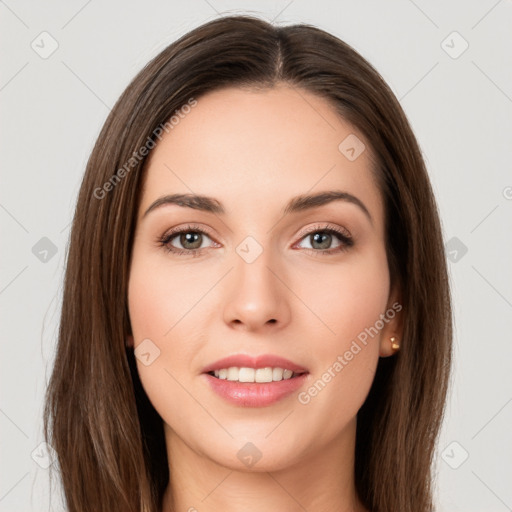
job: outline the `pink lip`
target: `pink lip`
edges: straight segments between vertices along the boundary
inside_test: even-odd
[[[264,407],[272,404],[291,394],[303,385],[309,374],[305,373],[290,379],[266,383],[241,383],[237,381],[228,381],[223,379],[219,379],[209,374],[203,374],[211,388],[219,395],[234,405],[246,407]]]
[[[213,391],[234,405],[248,407],[261,407],[270,405],[291,394],[303,385],[309,373],[307,369],[282,357],[267,354],[253,357],[245,354],[237,354],[219,360],[203,368],[203,374]],[[290,379],[266,383],[242,383],[235,381],[229,381],[225,379],[219,379],[209,374],[209,372],[230,367],[246,367],[253,368],[278,367],[302,374]]]
[[[307,369],[293,362],[281,357],[269,354],[266,354],[258,356],[251,356],[244,354],[236,354],[219,360],[203,368],[202,372],[206,373],[224,368],[235,367],[263,368],[268,367],[277,367],[291,370],[297,373],[300,372],[307,372]]]

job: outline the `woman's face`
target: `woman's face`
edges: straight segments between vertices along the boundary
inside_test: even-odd
[[[147,395],[164,422],[166,440],[176,454],[190,452],[227,467],[263,471],[287,467],[344,442],[354,433],[356,415],[370,389],[379,356],[391,355],[389,337],[397,333],[397,296],[391,294],[385,247],[383,201],[370,170],[370,149],[352,127],[341,119],[326,101],[306,91],[281,86],[261,92],[231,88],[204,95],[157,144],[148,162],[133,249],[129,283],[129,308],[138,372]],[[177,194],[187,195],[180,204],[167,197]],[[209,200],[191,200],[194,195],[206,196]],[[218,377],[206,372],[218,369]],[[235,359],[217,362],[232,355]]]

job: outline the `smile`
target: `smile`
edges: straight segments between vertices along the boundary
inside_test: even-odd
[[[276,382],[284,380],[288,380],[298,376],[306,372],[294,372],[291,370],[278,367],[253,368],[247,367],[229,367],[209,372],[209,374],[219,379],[224,380],[245,383],[263,383]]]

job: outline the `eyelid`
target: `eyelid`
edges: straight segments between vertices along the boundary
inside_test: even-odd
[[[175,227],[168,230],[160,237],[163,240],[172,238],[174,235],[189,231],[193,231],[207,234],[211,239],[215,238],[212,233],[213,230],[207,226],[201,225],[197,225],[193,223],[188,223],[188,224]]]
[[[332,230],[340,233],[346,237],[346,238],[353,239],[353,237],[349,230],[344,227],[334,224],[327,222],[323,223],[319,223],[303,229],[299,232],[297,236],[299,240],[296,241],[299,241],[306,236],[314,232],[325,230]]]

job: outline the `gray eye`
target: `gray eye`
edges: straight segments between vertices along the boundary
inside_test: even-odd
[[[304,248],[319,249],[328,249],[338,247],[341,243],[334,234],[327,231],[316,231],[305,236],[303,240],[309,242],[309,247],[307,246]],[[332,245],[332,243],[337,241],[337,245]]]

